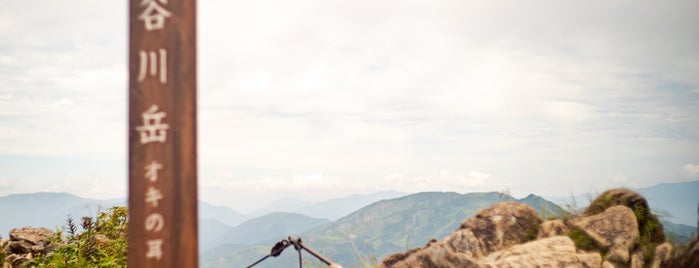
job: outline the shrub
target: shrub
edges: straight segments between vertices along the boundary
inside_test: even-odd
[[[65,233],[60,230],[51,238],[51,242],[60,245],[57,249],[46,255],[38,256],[25,265],[31,267],[126,267],[127,245],[126,241],[128,213],[126,207],[113,207],[105,211],[99,212],[97,217],[81,217],[82,232],[78,233],[78,227],[75,221],[69,217],[66,222]]]

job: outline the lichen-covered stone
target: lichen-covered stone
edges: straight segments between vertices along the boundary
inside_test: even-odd
[[[8,267],[19,267],[24,263],[30,260],[34,256],[41,254],[48,254],[51,250],[56,249],[49,243],[49,239],[55,234],[52,230],[45,228],[40,228],[24,227],[10,230],[10,240],[2,242],[3,246],[2,248],[5,252],[5,260]]]
[[[589,216],[601,213],[611,207],[619,205],[627,207],[634,211],[638,219],[639,227],[648,227],[645,231],[648,235],[651,242],[659,244],[665,242],[665,238],[663,228],[656,216],[652,215],[651,210],[645,198],[640,194],[632,190],[621,188],[616,188],[605,191],[596,198],[591,203],[586,209],[584,215]]]
[[[442,242],[455,252],[463,252],[471,257],[476,258],[483,256],[495,251],[523,242],[524,238],[538,226],[542,222],[536,211],[530,205],[512,202],[503,202],[494,205],[487,209],[481,211],[475,216],[463,222],[459,230],[446,238]]]
[[[606,257],[607,260],[624,263],[630,262],[630,252],[638,241],[640,236],[636,218],[632,210],[625,206],[618,205],[609,208],[603,212],[595,215],[571,219],[568,223],[580,230],[593,240],[596,244],[605,249],[609,249],[609,253]]]
[[[670,243],[666,242],[662,244],[657,246],[655,250],[653,261],[651,265],[652,268],[656,268],[663,267],[663,264],[667,262],[670,258],[673,247]]]
[[[47,228],[40,228],[24,227],[22,228],[10,229],[10,241],[25,241],[30,243],[33,245],[47,244],[49,238],[54,235],[53,231]]]
[[[478,260],[481,265],[486,265],[494,267],[601,267],[602,263],[602,258],[600,254],[596,253],[578,253],[574,244],[570,238],[563,236],[556,236],[535,241],[516,246],[493,253]]]
[[[645,265],[645,261],[643,257],[643,253],[639,251],[638,251],[633,254],[632,253],[631,259],[630,268],[643,268]]]
[[[483,267],[466,254],[454,252],[443,244],[439,243],[430,243],[424,248],[410,251],[400,255],[401,256],[393,255],[388,257],[381,262],[379,266],[381,268],[411,268],[420,267],[441,268],[462,267],[466,268],[477,267]]]
[[[540,225],[538,230],[537,239],[541,239],[558,236],[565,235],[569,232],[569,228],[560,220],[551,220],[544,222]]]

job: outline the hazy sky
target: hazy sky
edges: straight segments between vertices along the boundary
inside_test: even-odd
[[[508,190],[515,195],[535,194],[554,195],[600,191],[613,186],[641,187],[659,183],[699,180],[699,1],[414,1],[264,0],[248,1],[200,0],[198,14],[200,199],[245,211],[284,196],[312,200],[385,190],[411,192],[434,190],[462,192]],[[94,198],[126,197],[127,124],[127,1],[22,1],[0,0],[0,195],[41,191],[63,191]]]

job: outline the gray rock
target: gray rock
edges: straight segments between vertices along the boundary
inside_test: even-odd
[[[643,196],[636,192],[628,189],[620,188],[616,188],[605,191],[596,198],[591,203],[585,210],[585,216],[591,216],[603,212],[607,209],[617,205],[625,206],[631,209],[638,214],[638,218],[644,220],[641,222],[652,222],[655,227],[649,230],[650,241],[659,244],[665,242],[664,232],[662,227],[659,223],[657,217],[653,215],[647,201]]]
[[[643,253],[639,251],[636,251],[631,257],[631,259],[630,268],[643,268],[645,265],[645,261],[643,257]]]
[[[455,252],[465,253],[471,257],[477,258],[507,247],[521,243],[528,233],[532,232],[542,222],[537,213],[531,206],[524,204],[512,202],[503,202],[494,205],[487,209],[481,211],[475,216],[463,222],[459,230],[447,237],[442,242]]]
[[[671,253],[673,249],[673,247],[670,243],[666,242],[662,244],[657,246],[655,250],[653,261],[651,265],[652,268],[656,268],[663,267],[663,263],[666,263],[671,257]]]
[[[22,227],[24,228],[12,229],[10,231],[10,241],[26,241],[34,245],[44,244],[48,242],[48,239],[54,235],[53,231],[47,228],[42,228]]]
[[[395,254],[384,259],[379,265],[380,268],[411,268],[420,267],[441,268],[462,267],[466,268],[477,267],[484,267],[466,254],[454,252],[443,244],[439,243],[430,243],[424,248],[417,250],[410,251],[405,254]]]
[[[602,267],[602,256],[598,253],[577,253],[574,243],[570,238],[563,236],[556,236],[519,245],[493,253],[478,260],[481,265],[486,265],[496,267]]]
[[[616,268],[613,264],[607,261],[604,261],[602,264],[602,268]]]
[[[638,241],[640,235],[637,220],[632,210],[625,206],[617,205],[609,208],[602,213],[591,216],[583,217],[572,219],[569,222],[573,227],[579,229],[592,239],[596,244],[605,249],[609,249],[606,259],[610,261],[625,263],[630,262],[630,252]]]
[[[551,220],[543,223],[539,226],[538,234],[536,239],[541,239],[545,238],[558,236],[565,235],[569,232],[569,228],[560,220]]]
[[[12,229],[10,232],[10,240],[2,243],[6,256],[6,267],[19,267],[24,263],[32,259],[32,257],[41,254],[47,254],[48,252],[47,248],[51,246],[49,239],[54,235],[54,232],[46,228],[42,228],[22,227],[24,228]]]

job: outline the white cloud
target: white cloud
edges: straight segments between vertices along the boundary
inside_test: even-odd
[[[617,184],[622,184],[627,183],[631,180],[629,178],[622,174],[617,174],[612,178],[613,182]]]
[[[692,178],[696,178],[699,177],[699,164],[687,164],[682,167],[682,168],[686,175],[687,175]]]
[[[0,193],[3,193],[7,191],[8,190],[12,189],[15,184],[15,181],[7,179],[0,179]]]
[[[504,1],[342,1],[234,1],[212,0],[199,2],[199,145],[202,187],[224,199],[223,189],[257,189],[254,196],[321,193],[318,197],[383,188],[407,191],[491,189],[506,185],[514,191],[529,193],[541,188],[536,182],[547,182],[546,191],[562,191],[605,182],[620,170],[639,183],[657,182],[680,173],[676,167],[694,159],[699,148],[699,120],[694,116],[699,105],[699,61],[698,2],[589,1],[572,3],[544,0],[524,4]],[[0,11],[0,138],[0,154],[126,159],[126,70],[127,34],[126,3],[115,1],[106,4],[84,0],[62,3],[32,0],[7,2]],[[479,172],[443,173],[434,170],[497,170],[497,177]],[[239,175],[241,169],[259,170],[255,176]],[[210,175],[215,167],[227,176]],[[70,14],[53,11],[70,8]],[[666,159],[682,159],[679,164]],[[385,176],[398,169],[402,173]],[[92,188],[73,189],[90,192]]]

